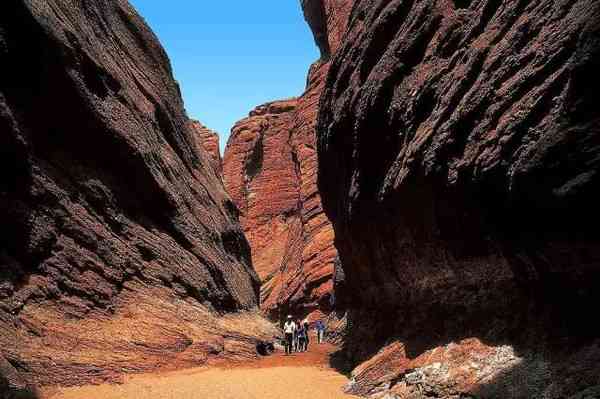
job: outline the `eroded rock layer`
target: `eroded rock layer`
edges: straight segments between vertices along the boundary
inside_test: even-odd
[[[356,0],[341,48],[335,53],[321,102],[318,127],[319,143],[319,186],[327,214],[333,222],[345,282],[336,293],[338,304],[349,308],[346,352],[355,364],[368,361],[356,369],[350,391],[366,395],[393,393],[402,398],[441,397],[532,398],[593,397],[600,384],[598,329],[590,328],[588,320],[599,300],[600,266],[599,214],[600,112],[596,104],[600,87],[600,3],[592,0],[475,0]]]
[[[220,179],[222,175],[222,160],[220,152],[219,137],[218,133],[206,127],[200,122],[196,120],[190,120],[189,122],[193,138],[197,146],[201,147],[205,150],[209,157],[210,162],[213,169]]]
[[[280,294],[286,283],[282,278],[284,270],[297,270],[300,265],[300,254],[302,239],[302,224],[299,209],[299,191],[296,161],[289,139],[289,130],[297,103],[295,99],[264,104],[252,111],[249,117],[239,122],[234,127],[224,156],[224,182],[231,196],[241,213],[240,218],[243,227],[252,249],[253,264],[262,282],[261,307],[271,310],[277,307]]]
[[[261,307],[275,318],[290,312],[307,314],[318,309],[327,311],[331,307],[332,298],[334,262],[338,255],[333,245],[333,230],[322,209],[320,196],[316,186],[317,168],[315,127],[319,99],[329,65],[328,56],[337,50],[349,13],[350,1],[302,1],[307,21],[315,34],[315,38],[323,57],[311,67],[305,93],[297,99],[278,101],[259,106],[233,128],[224,156],[224,181],[229,192],[241,211],[241,221],[251,246],[254,265],[262,280]]]
[[[166,54],[149,28],[125,0],[9,0],[0,2],[0,245],[0,388],[22,390],[25,383],[70,385],[118,379],[121,373],[205,363],[208,359],[221,356],[254,356],[256,343],[272,334],[268,323],[249,312],[218,318],[225,312],[251,311],[257,307],[259,283],[250,261],[250,250],[238,222],[234,206],[212,168],[207,152],[195,143]]]

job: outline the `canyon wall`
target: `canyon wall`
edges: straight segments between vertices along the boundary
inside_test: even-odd
[[[329,66],[329,55],[336,52],[345,29],[351,2],[347,0],[315,1],[302,0],[302,4],[306,19],[315,34],[315,40],[321,51],[321,59],[312,65],[308,77],[306,90],[299,98],[272,102],[259,106],[233,128],[224,156],[224,182],[233,200],[241,211],[241,222],[252,249],[253,262],[262,281],[261,306],[275,320],[289,312],[304,316],[318,310],[327,312],[331,309],[334,263],[338,255],[333,245],[333,231],[329,221],[323,212],[319,193],[316,185],[317,167],[315,126],[319,100]]]
[[[200,122],[196,120],[190,120],[189,125],[192,132],[193,140],[198,147],[199,152],[199,148],[203,148],[207,154],[212,168],[218,177],[222,178],[222,165],[223,163],[220,152],[220,142],[218,133],[206,127]]]
[[[124,373],[204,364],[218,358],[253,358],[257,344],[274,336],[270,324],[257,315],[259,281],[251,265],[250,250],[237,219],[236,208],[227,195],[207,151],[196,145],[168,59],[157,39],[126,0],[8,0],[0,3],[0,219],[0,390],[25,391],[27,383],[71,385],[119,380]]]
[[[297,101],[293,99],[265,104],[252,111],[249,117],[237,123],[232,130],[232,135],[225,152],[224,161],[224,181],[228,191],[240,211],[240,219],[247,238],[251,245],[253,263],[262,283],[261,294],[261,307],[271,313],[276,312],[280,304],[288,299],[296,293],[288,290],[288,275],[297,271],[301,272],[300,256],[303,240],[303,230],[301,216],[299,210],[299,193],[297,163],[289,138],[289,128],[293,119]]]
[[[600,333],[590,320],[600,302],[600,244],[599,235],[600,110],[597,105],[600,88],[600,3],[592,0],[356,0],[341,47],[333,56],[320,106],[318,123],[319,185],[325,210],[332,223],[345,280],[336,293],[337,305],[349,308],[346,353],[354,365],[361,364],[354,370],[349,392],[376,397],[503,398],[579,398],[600,396]]]

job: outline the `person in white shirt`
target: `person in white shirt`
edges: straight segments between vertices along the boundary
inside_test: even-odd
[[[286,355],[292,354],[292,350],[294,339],[295,333],[297,328],[296,324],[293,320],[291,315],[288,315],[285,323],[284,324],[283,330],[285,337],[285,351]]]

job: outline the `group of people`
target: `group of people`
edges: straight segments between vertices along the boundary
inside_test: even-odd
[[[286,322],[284,323],[283,330],[285,338],[285,352],[287,356],[293,352],[307,352],[310,341],[309,334],[310,328],[310,324],[306,318],[304,321],[294,320],[292,316],[288,315]],[[323,342],[325,326],[321,320],[318,320],[315,324],[315,328],[317,332],[317,340],[319,344]]]

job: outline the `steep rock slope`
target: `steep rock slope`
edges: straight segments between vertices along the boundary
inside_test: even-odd
[[[302,242],[302,223],[299,211],[299,191],[296,161],[289,139],[289,130],[297,103],[296,99],[291,99],[262,105],[251,112],[248,118],[240,121],[234,126],[224,157],[224,181],[232,199],[240,210],[240,220],[252,248],[253,264],[262,282],[261,297],[261,307],[270,311],[277,309],[279,299],[287,294],[281,292],[286,288],[285,273],[289,270],[298,270],[300,263],[300,254]]]
[[[600,112],[596,105],[600,83],[595,73],[600,66],[600,2],[589,0],[473,0],[356,0],[343,44],[333,58],[319,111],[319,185],[327,214],[333,222],[346,283],[336,295],[339,303],[349,308],[347,353],[354,364],[367,361],[355,370],[351,391],[362,394],[394,392],[398,397],[463,397],[467,395],[498,398],[563,397],[593,397],[600,384],[598,331],[587,322],[599,300],[600,266],[599,216]]]
[[[320,197],[316,186],[317,168],[315,127],[319,99],[329,65],[328,60],[331,53],[337,50],[349,14],[350,0],[301,1],[307,21],[314,33],[316,42],[321,51],[321,59],[310,68],[305,94],[296,99],[279,101],[259,106],[233,128],[224,156],[224,182],[234,201],[240,209],[242,225],[251,245],[254,264],[263,282],[261,307],[276,319],[290,311],[302,314],[308,314],[318,309],[329,311],[332,298],[334,262],[338,255],[333,245],[333,230],[322,209]]]
[[[125,372],[203,363],[217,356],[254,356],[256,343],[272,334],[268,323],[249,312],[220,317],[223,313],[256,309],[259,283],[250,261],[250,250],[239,225],[234,206],[211,167],[207,152],[195,145],[168,59],[151,30],[125,0],[6,0],[0,6],[0,243],[0,387],[18,389],[24,383],[69,385],[118,379]]]
[[[203,148],[206,152],[208,154],[211,165],[216,174],[219,179],[222,175],[222,163],[223,163],[220,152],[219,137],[218,133],[206,127],[200,122],[196,120],[190,120],[189,123],[193,138],[198,148]]]

